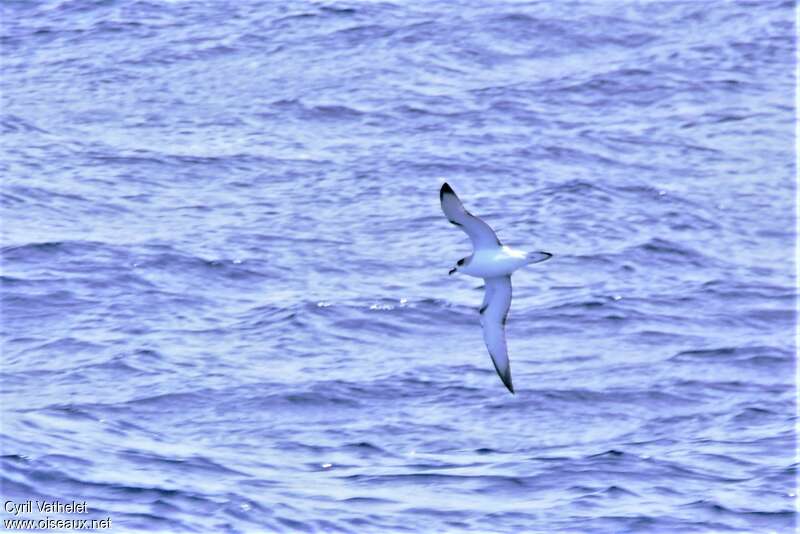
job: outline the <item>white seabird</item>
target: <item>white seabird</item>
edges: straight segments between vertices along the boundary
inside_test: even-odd
[[[444,182],[440,191],[440,199],[443,212],[451,223],[460,227],[468,234],[473,246],[473,252],[470,256],[458,260],[457,264],[449,273],[459,272],[470,276],[483,278],[485,282],[485,294],[480,310],[484,339],[496,370],[501,379],[510,392],[514,393],[505,336],[505,325],[512,298],[511,274],[522,266],[545,261],[553,255],[542,251],[530,253],[515,250],[502,244],[490,226],[480,219],[466,211],[456,194],[448,184]]]

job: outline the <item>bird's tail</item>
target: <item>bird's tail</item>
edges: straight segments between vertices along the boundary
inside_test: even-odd
[[[539,263],[550,259],[553,255],[550,253],[542,251],[527,253],[526,255],[527,263],[530,264]]]

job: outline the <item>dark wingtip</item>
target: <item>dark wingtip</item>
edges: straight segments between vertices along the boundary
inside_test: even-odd
[[[452,188],[451,188],[447,182],[444,182],[440,190],[440,197],[441,197],[445,194],[451,194],[455,195],[455,193]]]
[[[501,375],[501,378],[504,384],[511,393],[511,394],[515,394],[515,392],[512,381],[510,371],[510,367],[508,371],[505,375],[506,376]]]
[[[509,364],[504,373],[500,371],[494,358],[490,351],[490,356],[492,356],[492,362],[497,373],[508,390],[514,395],[515,393],[511,377],[510,364]]]

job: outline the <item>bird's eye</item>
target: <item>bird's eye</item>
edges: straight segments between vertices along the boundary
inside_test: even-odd
[[[459,261],[458,259],[457,265],[461,266],[462,265],[464,264],[464,259],[460,259]]]

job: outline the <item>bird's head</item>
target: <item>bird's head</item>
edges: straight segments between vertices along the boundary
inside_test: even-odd
[[[459,260],[454,268],[450,270],[448,274],[451,275],[458,271],[459,267],[460,267],[465,264],[466,258],[463,258]]]

